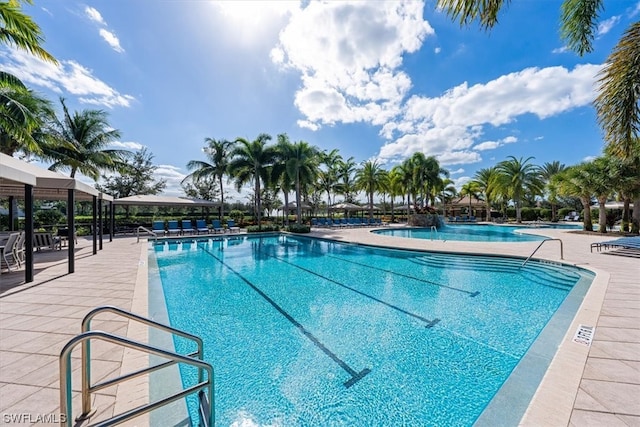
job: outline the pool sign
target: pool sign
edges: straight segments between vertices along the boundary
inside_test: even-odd
[[[582,325],[580,324],[573,338],[573,342],[584,345],[589,346],[591,345],[592,340],[595,329],[595,327]]]

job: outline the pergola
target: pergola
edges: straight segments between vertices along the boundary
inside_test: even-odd
[[[102,250],[103,229],[102,224],[102,202],[107,201],[111,203],[114,199],[109,195],[98,192],[95,188],[76,179],[57,173],[0,153],[0,197],[8,197],[10,206],[9,213],[10,227],[13,227],[13,205],[16,198],[25,198],[25,282],[32,282],[34,269],[33,262],[33,249],[34,215],[33,203],[34,199],[54,200],[67,200],[67,226],[70,234],[75,228],[75,216],[73,207],[76,200],[92,201],[93,221],[93,255],[97,254],[98,246],[98,227],[99,229],[99,245]],[[75,267],[75,242],[71,233],[68,241],[68,272],[73,274]],[[113,232],[109,234],[111,241]],[[99,219],[101,226],[97,227]]]

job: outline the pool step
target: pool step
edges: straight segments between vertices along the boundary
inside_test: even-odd
[[[548,267],[535,262],[528,263],[525,267],[521,267],[521,261],[517,259],[504,259],[461,257],[458,256],[454,258],[448,255],[433,254],[433,255],[414,257],[412,261],[417,262],[423,265],[439,268],[452,268],[465,270],[484,271],[497,271],[513,273],[522,275],[531,281],[537,284],[548,286],[565,290],[570,290],[576,282],[579,277],[576,273],[553,270]]]

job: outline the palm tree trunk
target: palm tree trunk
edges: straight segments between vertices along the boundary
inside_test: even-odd
[[[606,197],[602,198],[598,198],[599,207],[599,222],[598,220],[599,228],[599,232],[602,233],[606,233],[607,231],[607,226],[606,209],[605,205],[606,201]]]
[[[223,183],[223,179],[221,175],[219,178],[220,189],[221,193],[221,207],[219,213],[220,211],[220,218],[218,218],[222,221],[224,217],[224,198]]]
[[[289,196],[288,191],[283,191],[284,197],[284,208],[285,222],[285,226],[289,227],[289,216],[288,203],[289,205],[288,196]]]
[[[518,224],[522,223],[521,212],[520,201],[518,200],[515,201],[516,213],[516,221]]]
[[[623,201],[624,203],[623,210],[622,223],[622,227],[621,231],[626,232],[630,231],[629,230],[630,214],[630,197],[625,196]]]
[[[593,231],[593,227],[592,223],[590,207],[590,198],[586,197],[581,197],[581,202],[583,206],[584,225],[583,228],[584,231]]]
[[[640,229],[640,196],[637,196],[634,200],[634,206],[632,218],[631,232],[635,233],[639,233]]]
[[[261,230],[261,206],[260,185],[260,178],[258,174],[256,174],[255,179],[255,187],[256,207],[257,205],[256,212],[256,216],[258,224],[258,230]]]
[[[486,214],[485,218],[487,222],[490,222],[491,220],[491,212],[490,214],[491,205],[487,199],[486,208]]]
[[[301,200],[300,181],[299,172],[296,177],[296,214],[297,218],[296,219],[296,224],[301,225],[301,219],[302,213]]]

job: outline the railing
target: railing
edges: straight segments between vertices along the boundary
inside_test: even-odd
[[[140,232],[142,231],[154,237],[154,240],[157,240],[157,234],[153,231],[143,226],[138,226],[136,230],[137,241],[139,244],[140,238]]]
[[[62,420],[61,425],[66,426],[72,426],[71,377],[71,353],[77,344],[82,343],[82,414],[75,419],[80,422],[91,417],[96,412],[91,407],[91,393],[95,392],[133,378],[179,363],[185,363],[198,368],[198,383],[182,391],[152,403],[140,406],[122,414],[117,415],[108,420],[95,424],[95,426],[108,426],[117,424],[151,411],[195,392],[199,392],[200,412],[204,427],[213,426],[214,414],[213,400],[214,396],[213,369],[209,363],[203,361],[203,344],[201,338],[112,306],[103,306],[93,310],[86,315],[82,322],[82,333],[71,340],[65,345],[60,354],[60,411],[66,414],[66,420]],[[135,371],[91,386],[91,370],[90,343],[92,339],[98,339],[160,356],[169,360],[165,362]],[[155,328],[191,340],[197,344],[198,350],[185,355],[130,340],[126,338],[100,331],[91,331],[91,321],[98,313],[110,312]],[[210,405],[204,391],[208,390]],[[204,371],[207,371],[207,380],[204,379]]]
[[[520,267],[524,267],[527,263],[544,243],[550,241],[559,241],[560,243],[560,259],[563,260],[563,243],[561,239],[555,238],[547,238],[542,241],[523,263]]]
[[[433,224],[430,228],[430,240],[433,240],[433,234],[435,233],[437,239],[438,232],[437,227],[434,225]]]

